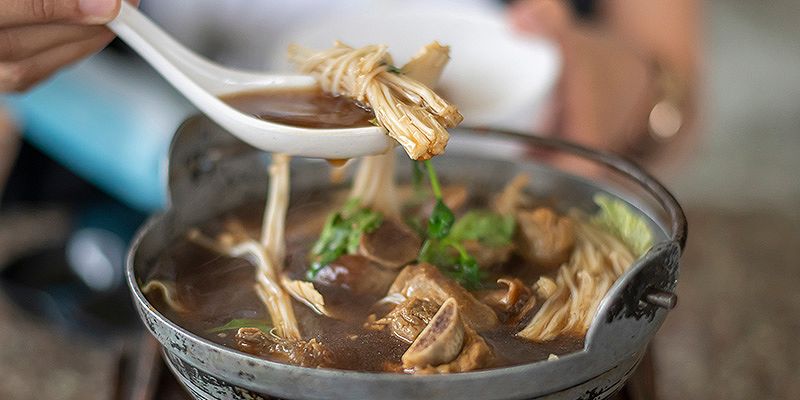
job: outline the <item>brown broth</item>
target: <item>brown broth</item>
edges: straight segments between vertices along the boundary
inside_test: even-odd
[[[305,128],[344,128],[370,126],[370,119],[374,118],[374,114],[357,103],[345,97],[335,97],[324,93],[318,89],[295,89],[291,90],[279,90],[246,92],[223,96],[221,99],[238,110],[264,120]]]
[[[209,330],[238,318],[270,320],[268,315],[253,289],[255,272],[253,266],[244,260],[220,256],[181,238],[161,255],[151,273],[145,280],[160,279],[175,282],[179,300],[192,311],[183,315],[168,308],[159,295],[147,296],[157,309],[184,328],[200,336],[227,347],[236,348],[233,338],[235,331],[209,334]],[[364,328],[363,324],[377,298],[353,296],[350,292],[333,287],[317,286],[325,298],[327,307],[347,311],[345,321],[320,316],[296,302],[294,308],[301,329],[306,339],[317,338],[333,355],[332,368],[365,371],[398,371],[402,354],[409,345],[385,331],[372,331]],[[583,337],[561,337],[547,343],[535,343],[516,338],[514,334],[521,327],[517,325],[501,324],[494,329],[480,333],[496,354],[495,361],[489,368],[523,364],[545,359],[551,354],[561,355],[579,350],[583,345]],[[299,206],[292,206],[287,217],[287,273],[297,279],[302,277],[308,265],[306,255],[321,229],[330,206],[316,199]],[[200,229],[209,234],[219,232],[223,220],[233,217],[244,222],[252,235],[258,235],[262,204],[252,204],[232,214],[210,222]]]

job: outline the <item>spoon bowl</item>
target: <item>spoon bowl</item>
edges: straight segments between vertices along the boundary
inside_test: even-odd
[[[241,92],[277,89],[302,89],[316,86],[316,80],[312,76],[248,72],[224,67],[201,57],[178,42],[134,7],[122,1],[119,15],[106,25],[149,63],[173,86],[209,118],[238,138],[261,150],[315,158],[342,159],[383,153],[392,148],[394,143],[382,127],[364,127],[341,129],[321,129],[296,127],[263,120],[241,112],[220,100],[220,96]]]

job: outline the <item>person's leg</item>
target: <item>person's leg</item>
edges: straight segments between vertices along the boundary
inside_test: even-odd
[[[16,158],[19,147],[19,139],[18,130],[7,111],[0,106],[0,196],[1,198],[7,180]]]

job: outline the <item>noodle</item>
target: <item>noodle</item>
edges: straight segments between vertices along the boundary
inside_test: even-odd
[[[614,282],[633,262],[635,258],[630,249],[615,237],[590,223],[584,222],[585,218],[581,216],[575,216],[576,225],[577,243],[569,261],[559,268],[555,281],[541,277],[535,288],[538,294],[546,299],[543,305],[528,324],[517,335],[532,341],[541,342],[551,340],[562,334],[575,334],[582,335],[586,333],[601,301]]]

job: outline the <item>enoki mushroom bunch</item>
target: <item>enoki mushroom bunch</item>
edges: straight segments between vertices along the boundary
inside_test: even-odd
[[[332,49],[317,52],[295,45],[289,46],[289,60],[297,66],[301,72],[315,76],[323,90],[334,95],[345,95],[371,108],[376,115],[377,123],[386,128],[390,135],[401,144],[412,159],[424,160],[443,153],[449,137],[446,128],[457,126],[463,119],[457,108],[443,99],[423,83],[410,77],[405,73],[414,68],[414,60],[402,68],[395,67],[385,45],[371,45],[359,48],[353,48],[337,41]],[[446,63],[448,48],[434,43],[424,48],[415,59],[430,57],[426,52],[437,52],[436,56],[443,57],[442,66]]]
[[[587,222],[580,222],[585,218],[575,217],[576,225],[577,243],[570,260],[560,267],[555,280],[543,276],[534,286],[538,297],[547,299],[528,324],[518,335],[529,340],[540,342],[551,340],[562,334],[572,334],[583,335],[587,332],[596,312],[600,302],[616,280],[634,262],[635,257],[628,247],[614,236]]]

